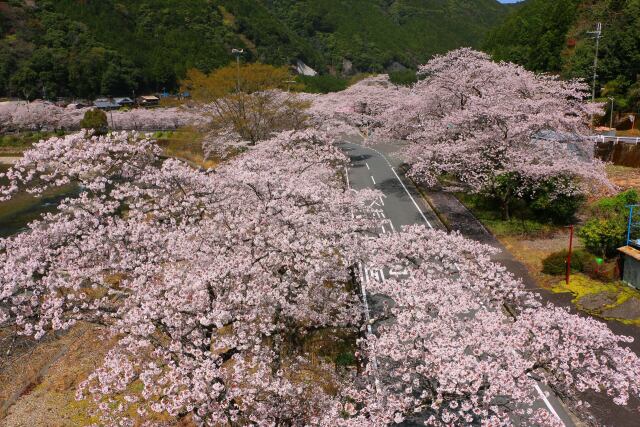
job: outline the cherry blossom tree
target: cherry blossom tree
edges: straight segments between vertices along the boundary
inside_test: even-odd
[[[98,137],[82,133],[37,143],[7,175],[10,184],[1,190],[6,199],[22,188],[37,194],[47,188],[77,181],[83,190],[77,198],[65,200],[57,211],[30,225],[29,231],[0,242],[0,324],[40,339],[48,330],[65,330],[80,320],[105,326],[118,341],[103,363],[81,388],[99,401],[109,423],[118,423],[132,404],[143,417],[149,410],[179,416],[190,414],[204,423],[309,424],[323,414],[331,396],[296,379],[299,367],[309,363],[304,354],[283,352],[315,328],[353,327],[361,322],[357,296],[344,290],[350,279],[348,261],[355,258],[357,230],[367,228],[367,220],[353,219],[348,213],[361,196],[344,191],[333,165],[345,162],[343,155],[314,132],[294,133],[288,132],[215,170],[199,171],[175,160],[160,162],[158,146],[141,135],[122,133]],[[328,371],[328,388],[341,380]],[[130,392],[139,383],[142,393]]]
[[[593,319],[569,314],[566,310],[541,303],[538,297],[525,290],[522,283],[489,258],[497,250],[456,235],[415,227],[398,234],[386,234],[370,244],[371,263],[405,270],[406,277],[391,276],[386,281],[369,281],[370,293],[387,295],[392,302],[377,320],[377,331],[363,344],[368,360],[378,361],[367,366],[367,373],[372,377],[377,375],[380,385],[375,388],[371,379],[369,388],[352,390],[344,410],[352,415],[345,425],[388,425],[408,419],[414,422],[426,421],[428,425],[465,425],[485,423],[489,425],[554,425],[557,421],[545,411],[531,411],[532,403],[537,399],[536,380],[547,384],[579,412],[589,407],[580,397],[583,391],[607,392],[618,405],[626,404],[630,396],[640,397],[640,360],[632,351],[621,346],[633,338],[616,336],[603,324]]]
[[[3,130],[17,131],[26,130],[50,131],[57,130],[80,130],[80,122],[88,108],[77,109],[60,107],[50,102],[38,101],[29,103],[21,101],[0,103],[0,125]],[[187,106],[177,107],[148,109],[138,108],[127,111],[116,111],[108,113],[109,124],[111,129],[136,130],[141,131],[163,129],[176,129],[185,125],[201,126],[208,123],[211,119],[209,114],[202,107]]]
[[[413,226],[393,235],[370,238],[376,222],[367,218],[368,204],[378,193],[346,191],[339,173],[347,159],[321,132],[309,131],[284,132],[211,170],[198,170],[174,159],[161,160],[158,145],[139,133],[116,133],[98,137],[84,132],[38,143],[4,177],[9,183],[0,189],[3,201],[24,190],[37,194],[51,187],[77,183],[82,191],[17,235],[0,241],[0,326],[39,339],[52,330],[66,330],[81,321],[100,325],[116,342],[100,365],[80,386],[77,398],[94,398],[107,425],[133,425],[132,410],[144,418],[155,412],[180,418],[190,416],[201,425],[255,425],[384,426],[415,418],[430,425],[487,424],[555,425],[548,412],[530,410],[536,378],[581,409],[580,393],[587,390],[607,392],[618,405],[640,395],[640,359],[623,346],[631,338],[616,336],[601,323],[542,303],[490,257],[493,249],[457,236]],[[313,331],[324,328],[360,329],[359,352],[361,374],[339,372],[328,362],[320,365],[320,379],[309,379],[310,356],[296,344]],[[403,275],[371,283],[369,291],[389,298],[384,310],[375,314],[372,335],[366,332],[361,304],[354,286],[354,264],[359,260],[370,265],[404,270]]]
[[[467,49],[460,49],[441,56],[437,56],[418,70],[425,78],[414,85],[409,96],[398,97],[396,106],[382,115],[387,134],[407,140],[409,144],[404,150],[405,157],[411,160],[413,176],[428,184],[434,184],[440,174],[451,174],[466,184],[475,192],[486,192],[500,199],[507,218],[510,199],[535,192],[545,184],[553,183],[555,190],[554,195],[571,195],[585,190],[587,184],[608,185],[602,164],[593,158],[593,143],[583,136],[588,134],[587,123],[591,114],[599,110],[600,105],[584,103],[588,90],[584,83],[573,81],[563,81],[554,76],[534,74],[515,64],[493,62],[486,54]]]
[[[383,115],[395,106],[398,101],[409,94],[409,90],[405,87],[397,86],[391,83],[387,75],[379,75],[366,78],[360,81],[343,91],[323,95],[305,94],[299,94],[302,98],[312,103],[309,112],[315,125],[324,128],[344,129],[345,124],[367,133],[387,122]]]

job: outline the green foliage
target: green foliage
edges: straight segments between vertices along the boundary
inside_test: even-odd
[[[609,217],[622,215],[626,217],[628,212],[627,205],[637,204],[640,200],[640,197],[635,189],[631,189],[620,193],[615,196],[600,199],[592,207],[596,214]]]
[[[559,194],[555,191],[558,186],[566,186],[571,184],[571,178],[565,176],[551,177],[545,182],[532,194],[525,196],[525,200],[529,208],[537,219],[542,220],[549,221],[557,225],[566,225],[574,222],[576,213],[584,203],[586,198],[582,193],[571,194]]]
[[[528,209],[527,203],[521,200],[517,200],[512,203],[512,215],[508,220],[504,220],[502,216],[500,202],[494,198],[488,197],[485,195],[475,195],[464,193],[456,193],[456,197],[495,235],[499,237],[505,236],[524,235],[543,235],[553,231],[553,227],[546,221],[542,221],[536,218],[534,214]]]
[[[86,129],[92,129],[98,134],[105,134],[108,127],[108,123],[106,114],[104,111],[96,109],[91,109],[86,112],[83,118],[80,123],[81,128]]]
[[[244,48],[243,61],[287,65],[302,60],[321,73],[342,71],[343,60],[351,60],[354,72],[382,72],[395,61],[411,67],[425,61],[430,55],[465,45],[476,46],[488,29],[504,17],[508,8],[492,0],[461,1],[418,0],[328,0],[324,1],[306,0],[111,0],[90,1],[65,0],[39,0],[35,9],[20,1],[10,2],[9,11],[0,23],[0,71],[0,96],[40,97],[118,95],[176,89],[187,70],[195,68],[207,74],[233,60],[231,48]],[[336,89],[339,82],[326,80],[309,87],[322,92]]]
[[[64,131],[47,132],[35,131],[28,131],[26,132],[12,134],[0,135],[0,148],[11,150],[14,149],[18,151],[28,148],[34,143],[44,139],[48,139],[55,136],[59,137],[65,135]]]
[[[614,218],[608,219],[596,218],[590,220],[582,227],[578,231],[578,235],[582,240],[588,251],[596,255],[606,257],[611,257],[615,255],[618,248],[624,245],[627,229],[624,218]]]
[[[623,246],[626,240],[628,213],[627,206],[631,204],[637,204],[640,198],[638,194],[635,190],[628,190],[615,196],[601,199],[593,204],[590,208],[590,213],[592,217],[584,226],[579,229],[578,235],[582,240],[588,250],[592,253],[599,256],[610,257],[614,256],[618,247]]]
[[[400,71],[389,73],[389,78],[392,83],[399,85],[410,86],[418,81],[418,77],[415,70],[403,70],[405,71]]]
[[[567,32],[574,21],[576,8],[581,0],[531,0],[514,10],[501,26],[490,32],[485,43],[485,47],[498,60],[505,60],[519,63],[529,69],[536,71],[559,71],[561,67],[560,53],[565,46]]]
[[[348,87],[348,80],[338,77],[330,75],[320,75],[316,76],[297,76],[296,80],[304,85],[304,92],[315,93],[321,93],[326,94],[326,93],[342,91]]]
[[[617,111],[638,111],[640,105],[640,0],[608,0],[604,1],[582,0],[529,0],[512,12],[503,24],[489,34],[484,47],[497,59],[516,62],[532,70],[546,72],[560,72],[564,77],[592,79],[595,42],[588,32],[593,30],[596,22],[603,23],[603,35],[600,46],[597,95],[604,97],[611,96],[616,97]],[[568,44],[569,40],[575,42],[575,47]]]
[[[562,251],[555,252],[551,254],[542,261],[543,268],[541,272],[551,275],[561,275],[566,273],[566,266],[568,255],[568,250],[560,250]],[[571,260],[571,272],[584,272],[590,269],[591,264],[594,262],[594,257],[585,251],[581,250],[577,250],[572,253]]]
[[[341,366],[351,366],[356,365],[356,359],[353,353],[351,352],[344,352],[337,355],[335,361],[336,365]]]

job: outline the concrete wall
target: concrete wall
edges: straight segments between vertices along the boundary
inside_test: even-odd
[[[616,165],[634,167],[640,167],[640,144],[621,143],[617,143],[613,141],[609,141],[605,142],[601,142],[597,143],[595,155],[602,160],[609,162],[611,162]]]

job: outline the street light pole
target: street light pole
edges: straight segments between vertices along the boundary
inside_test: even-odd
[[[236,55],[237,71],[237,75],[236,92],[239,93],[240,91],[240,55],[244,54],[244,49],[234,49],[236,48],[232,49],[232,54]]]
[[[613,118],[614,102],[615,98],[611,97],[607,98],[611,101],[610,121],[610,125],[609,128],[612,129],[613,127]]]
[[[593,36],[596,40],[596,45],[595,50],[593,78],[592,89],[592,102],[595,102],[596,89],[597,75],[598,59],[599,51],[599,45],[600,39],[602,35],[602,23],[598,22],[596,25],[596,30],[592,32],[588,32],[588,34],[593,34]],[[591,118],[591,124],[593,128],[594,115],[592,113]]]

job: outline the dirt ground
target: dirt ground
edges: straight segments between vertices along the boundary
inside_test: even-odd
[[[607,173],[611,182],[622,190],[633,189],[640,190],[640,168],[632,168],[623,166],[607,165]]]

